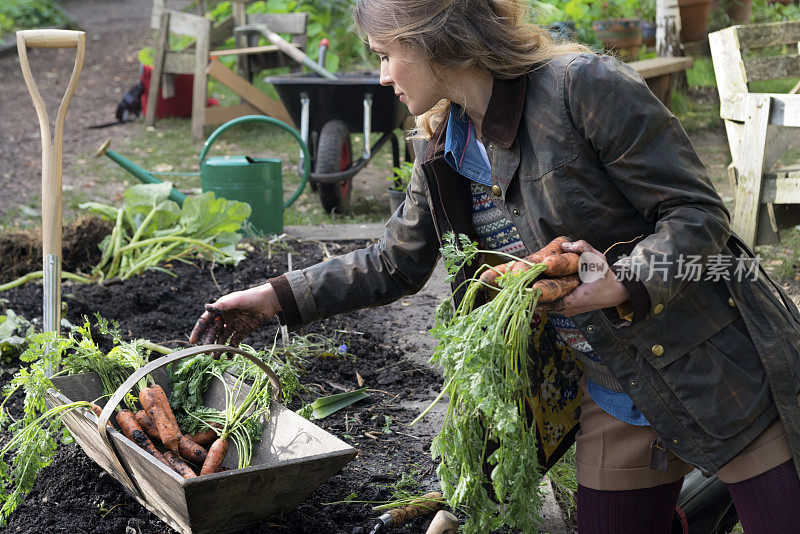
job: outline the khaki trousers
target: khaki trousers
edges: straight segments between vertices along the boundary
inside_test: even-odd
[[[634,426],[619,420],[603,411],[591,398],[586,389],[586,377],[582,383],[584,395],[581,405],[580,429],[576,437],[577,483],[585,487],[601,491],[636,490],[675,482],[695,469],[669,451],[668,471],[657,471],[649,468],[651,443],[658,437],[651,427]],[[776,419],[770,426],[738,455],[718,471],[717,475],[724,483],[737,483],[761,474],[790,460],[792,456],[780,418]]]

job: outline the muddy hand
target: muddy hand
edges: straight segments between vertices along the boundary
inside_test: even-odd
[[[212,344],[217,343],[237,346],[244,338],[262,325],[281,310],[277,298],[269,283],[242,291],[235,292],[224,296],[213,303],[205,305],[205,311],[198,320],[194,327],[190,336],[190,343]]]

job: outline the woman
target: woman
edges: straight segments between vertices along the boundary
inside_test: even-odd
[[[800,532],[800,404],[800,319],[794,304],[751,262],[751,253],[729,230],[729,216],[677,119],[667,111],[630,67],[574,44],[553,44],[542,30],[526,23],[521,2],[509,0],[357,0],[354,21],[381,59],[381,83],[390,86],[417,118],[416,163],[404,205],[392,217],[379,244],[220,298],[207,307],[191,335],[192,342],[238,341],[277,313],[290,329],[345,311],[388,303],[422,288],[434,267],[444,232],[466,233],[484,248],[525,256],[561,234],[574,238],[563,250],[589,254],[603,265],[605,275],[584,283],[542,315],[560,345],[569,347],[585,371],[580,402],[580,429],[570,421],[544,449],[546,466],[552,465],[575,436],[577,442],[578,522],[580,532],[668,532],[683,476],[695,467],[718,475],[728,486],[746,532]],[[474,276],[476,264],[461,269],[454,285]]]

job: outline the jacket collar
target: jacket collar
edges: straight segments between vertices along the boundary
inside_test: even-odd
[[[508,149],[516,137],[524,108],[528,75],[513,79],[504,79],[494,78],[492,92],[482,127],[483,138],[487,141],[496,144],[503,148]],[[426,160],[429,160],[444,150],[444,144],[446,135],[448,118],[446,116],[437,127],[431,139],[426,152]]]
[[[494,79],[492,93],[482,126],[483,137],[488,141],[507,149],[511,146],[517,134],[525,103],[527,81],[528,75],[513,79]]]

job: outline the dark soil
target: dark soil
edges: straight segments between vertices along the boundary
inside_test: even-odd
[[[442,379],[433,371],[406,358],[401,348],[406,343],[389,313],[366,310],[350,313],[310,326],[307,330],[339,337],[353,356],[315,359],[307,363],[303,383],[316,385],[304,400],[357,387],[356,372],[373,391],[369,398],[317,423],[359,450],[359,455],[292,512],[244,531],[270,533],[347,533],[368,532],[371,519],[380,515],[363,504],[324,505],[351,497],[360,500],[386,500],[403,473],[414,473],[420,485],[412,490],[422,492],[437,488],[434,466],[428,451],[433,434],[432,425],[405,427],[436,393]],[[144,338],[176,348],[186,345],[188,335],[205,302],[229,292],[261,283],[287,269],[286,250],[271,257],[257,248],[236,269],[205,263],[194,265],[177,264],[171,267],[176,277],[155,271],[125,282],[114,281],[101,285],[63,284],[63,297],[67,307],[66,318],[74,324],[96,312],[119,323],[127,338]],[[139,532],[143,534],[173,531],[124,492],[124,488],[92,462],[75,444],[61,446],[52,464],[42,472],[25,505],[12,514],[7,532],[51,532],[106,533]],[[29,284],[4,293],[8,307],[30,319],[41,316],[42,294],[41,284]],[[291,242],[293,268],[301,268],[318,262],[322,253],[318,243]],[[245,341],[257,347],[270,346],[275,336],[277,320]],[[423,518],[393,532],[422,532],[430,518]],[[326,244],[333,255],[357,248],[364,243]],[[389,433],[382,432],[388,416],[394,418]],[[11,413],[20,411],[22,398],[16,398]],[[378,440],[364,436],[367,431],[377,431]],[[6,383],[11,375],[4,373],[0,381]]]
[[[101,256],[99,244],[111,231],[113,225],[109,222],[95,217],[82,217],[64,226],[62,234],[62,270],[67,272],[89,274],[92,266],[98,263]],[[42,248],[41,227],[35,231],[14,231],[0,234],[0,284],[11,281],[28,273],[42,269]]]

